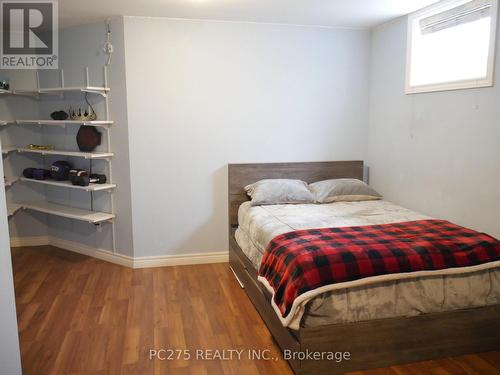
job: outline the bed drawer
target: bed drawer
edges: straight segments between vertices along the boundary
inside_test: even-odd
[[[246,287],[251,284],[261,291],[260,286],[257,281],[257,272],[246,258],[244,254],[238,254],[242,250],[236,251],[234,246],[238,246],[236,242],[232,236],[231,239],[231,250],[233,250],[229,252],[229,258],[230,264],[233,270],[236,274],[240,282]]]
[[[279,320],[270,303],[270,296],[262,289],[260,284],[257,280],[257,273],[250,261],[241,250],[231,234],[230,239],[229,259],[230,265],[233,271],[244,286],[246,292],[256,309],[272,334],[274,339],[282,350],[289,349],[287,350],[298,351],[300,347],[296,337],[291,331],[284,328]],[[289,363],[296,373],[300,372],[300,365],[299,361],[289,361]]]

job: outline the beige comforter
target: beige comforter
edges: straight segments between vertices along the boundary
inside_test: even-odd
[[[282,323],[295,330],[302,326],[311,326],[414,315],[490,305],[500,304],[500,264],[491,264],[481,269],[461,270],[452,274],[412,275],[412,279],[402,279],[380,278],[369,281],[339,285],[318,295],[313,295],[304,299],[291,320]],[[365,202],[342,202],[318,205],[282,205],[251,207],[249,202],[244,203],[239,210],[239,227],[236,233],[236,239],[243,251],[258,270],[264,250],[271,239],[280,234],[298,229],[382,224],[427,219],[428,217],[385,201],[367,201]]]

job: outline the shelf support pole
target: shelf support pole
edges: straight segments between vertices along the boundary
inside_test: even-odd
[[[112,238],[113,254],[116,253],[116,237],[114,221],[111,219],[110,223],[112,227]],[[111,153],[111,138],[110,133],[112,127],[108,126],[105,129],[107,137],[107,147],[108,153]],[[109,111],[109,95],[104,95],[105,101],[104,106],[105,104],[105,120],[108,121],[110,116]],[[103,68],[104,88],[108,88],[108,72],[106,64]],[[109,181],[113,182],[112,164],[111,159],[107,159],[108,165]],[[114,203],[114,194],[113,190],[110,194],[111,213],[115,214]]]

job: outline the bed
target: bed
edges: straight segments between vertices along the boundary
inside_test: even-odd
[[[285,205],[250,207],[244,186],[264,178],[297,178],[309,183],[334,178],[363,178],[363,161],[344,161],[338,162],[250,164],[229,164],[229,228],[230,266],[282,350],[296,353],[319,352],[349,352],[350,360],[334,361],[326,359],[310,360],[299,356],[288,360],[295,374],[334,374],[460,354],[500,349],[500,269],[492,268],[464,274],[445,275],[379,283],[363,287],[341,289],[323,294],[310,301],[301,320],[292,327],[284,327],[270,303],[271,296],[257,279],[258,268],[264,251],[270,240],[277,235],[299,229],[379,224],[426,219],[427,217],[385,201],[353,202],[340,202],[322,205]]]

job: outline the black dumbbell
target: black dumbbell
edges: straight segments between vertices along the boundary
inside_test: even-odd
[[[82,176],[81,179],[77,178],[77,185],[83,186],[87,186],[91,183],[100,184],[105,184],[107,180],[106,176],[102,174],[92,174],[89,176]]]
[[[69,172],[68,178],[73,185],[79,185],[84,186],[86,185],[81,185],[80,181],[85,177],[88,175],[86,171],[82,169],[71,169]]]
[[[90,177],[85,170],[78,169],[74,169],[70,171],[69,177],[72,184],[78,186],[87,186],[91,183],[104,184],[107,180],[106,176],[102,174],[91,174]]]
[[[90,183],[104,184],[107,182],[107,178],[106,175],[102,174],[91,174],[90,177]]]
[[[45,180],[50,178],[51,176],[50,171],[46,169],[38,168],[27,168],[23,170],[23,176],[26,178],[40,180]]]
[[[36,169],[37,168],[27,168],[23,170],[23,176],[26,178],[32,179],[33,178],[33,174]]]

